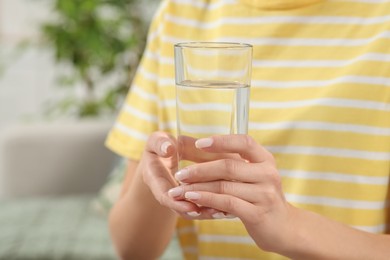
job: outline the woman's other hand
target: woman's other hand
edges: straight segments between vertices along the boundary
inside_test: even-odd
[[[189,201],[198,205],[201,214],[198,219],[213,218],[237,217],[241,219],[250,234],[261,248],[268,250],[272,250],[275,243],[280,243],[283,235],[292,227],[291,214],[293,207],[286,202],[282,189],[281,181],[273,155],[247,135],[224,135],[197,140],[195,144],[198,149],[209,153],[237,155],[227,158],[195,164],[185,168],[175,174],[177,180],[186,184],[174,188],[169,191],[170,196],[178,201]]]

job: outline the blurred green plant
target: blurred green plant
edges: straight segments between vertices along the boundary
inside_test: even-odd
[[[41,28],[45,42],[54,49],[56,62],[71,65],[69,70],[58,77],[59,86],[65,87],[76,88],[70,95],[57,100],[48,107],[48,115],[82,117],[100,117],[104,115],[113,115],[125,96],[143,51],[146,40],[148,21],[145,17],[144,5],[148,5],[153,0],[53,0],[52,12],[54,16],[52,20],[44,23]],[[103,83],[110,77],[115,79],[108,83]]]

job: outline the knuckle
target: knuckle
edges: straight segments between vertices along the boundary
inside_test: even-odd
[[[263,195],[264,198],[266,203],[269,205],[274,205],[278,200],[278,195],[276,191],[276,190],[271,188],[271,190],[270,188],[267,192],[266,191]]]
[[[268,179],[272,180],[276,177],[275,176],[277,173],[276,169],[273,167],[269,166],[267,167],[266,168],[265,174],[267,178]]]
[[[235,160],[229,159],[224,159],[223,164],[224,162],[224,167],[227,174],[232,175],[236,172],[237,168],[238,168],[237,163]]]
[[[268,161],[274,165],[276,164],[276,160],[274,156],[271,152],[267,151],[266,150],[265,154],[267,161]]]
[[[272,167],[268,167],[267,172],[266,170],[267,178],[270,182],[276,186],[279,186],[281,183],[281,179],[278,171],[275,167],[271,166]]]
[[[250,136],[248,135],[243,135],[243,142],[246,148],[247,147],[249,149],[251,149],[257,145],[256,141]]]
[[[219,192],[220,194],[224,194],[229,193],[229,192],[231,189],[231,187],[230,182],[224,181],[220,181],[219,184]]]
[[[236,211],[237,205],[236,203],[232,198],[228,197],[226,198],[225,199],[225,203],[224,201],[225,207],[226,208],[228,212],[232,212],[233,214],[238,211]]]

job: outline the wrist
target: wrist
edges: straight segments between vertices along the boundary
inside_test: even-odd
[[[306,231],[305,225],[306,217],[306,211],[299,208],[295,207],[290,204],[287,204],[287,221],[285,222],[285,226],[281,232],[281,237],[274,250],[271,250],[282,255],[290,257],[294,256],[306,247],[310,241],[310,237]]]

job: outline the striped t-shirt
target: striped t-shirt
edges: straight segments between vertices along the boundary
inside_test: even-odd
[[[130,92],[116,123],[109,135],[106,145],[121,155],[135,159],[140,159],[148,134],[159,129],[175,134],[176,126],[173,44],[180,42],[199,41],[240,42],[253,44],[253,64],[249,121],[249,134],[274,154],[283,183],[283,189],[289,202],[298,207],[313,211],[335,220],[369,232],[384,233],[389,228],[388,210],[390,161],[390,0],[171,0],[164,0],[152,22],[146,50]],[[284,259],[279,255],[262,252],[254,243],[239,220],[184,221],[180,219],[178,223],[178,232],[184,254],[187,259]]]

